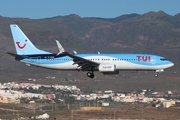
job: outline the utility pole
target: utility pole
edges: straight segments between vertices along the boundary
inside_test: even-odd
[[[115,110],[114,112],[114,120],[115,120]]]
[[[17,120],[19,120],[19,114],[17,114]]]
[[[72,109],[71,116],[71,120],[73,120],[73,111]]]
[[[68,111],[69,109],[69,101],[68,103]]]
[[[13,106],[13,116],[14,114],[14,104]]]
[[[36,109],[34,104],[34,113],[36,113]]]

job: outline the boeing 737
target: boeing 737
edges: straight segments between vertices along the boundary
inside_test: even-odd
[[[98,71],[106,75],[117,74],[119,74],[119,71],[155,71],[155,76],[157,77],[159,72],[163,72],[166,68],[172,67],[174,65],[172,62],[161,56],[150,54],[103,54],[99,53],[95,54],[79,54],[75,52],[72,54],[68,52],[65,51],[65,50],[60,43],[56,40],[56,41],[59,51],[57,54],[55,54],[36,48],[28,38],[16,24],[11,24],[10,27],[12,34],[16,51],[18,53],[6,52],[9,54],[15,57],[15,60],[22,62],[29,66],[34,66],[51,69],[60,70],[64,70],[87,71],[87,76],[91,78],[94,78],[94,71]]]

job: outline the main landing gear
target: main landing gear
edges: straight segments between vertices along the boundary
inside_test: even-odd
[[[94,78],[94,74],[93,71],[89,71],[89,73],[88,71],[86,75],[91,78]]]

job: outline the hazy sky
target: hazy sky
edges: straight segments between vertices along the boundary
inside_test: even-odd
[[[157,12],[161,10],[167,13],[167,14],[174,15],[178,13],[180,13],[180,0],[0,0],[0,15],[4,17],[20,17],[36,19],[43,18],[47,18],[57,16],[63,16],[72,14],[76,14],[82,17],[96,17],[109,18],[113,18],[121,15],[134,13],[143,14],[148,12],[153,11]]]

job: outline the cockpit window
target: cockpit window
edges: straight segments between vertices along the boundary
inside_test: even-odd
[[[160,58],[160,60],[165,61],[168,59],[162,58]]]

